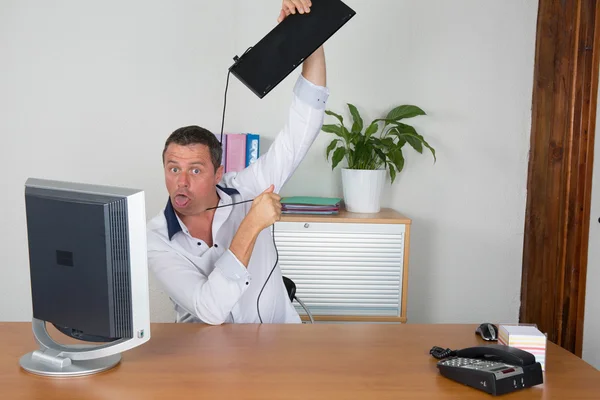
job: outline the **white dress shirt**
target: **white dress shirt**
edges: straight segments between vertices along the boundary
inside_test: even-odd
[[[260,298],[260,317],[264,323],[298,323],[302,321],[289,299],[277,261],[277,255],[270,228],[264,230],[258,235],[247,269],[229,249],[233,237],[250,208],[251,202],[215,209],[212,227],[213,246],[209,248],[205,242],[191,236],[185,225],[175,212],[169,200],[165,209],[148,222],[148,260],[150,268],[174,304],[178,322],[203,322],[209,324],[234,323],[260,323],[257,305],[259,293],[267,281]],[[294,94],[286,123],[267,152],[254,163],[242,171],[226,173],[216,190],[220,199],[219,205],[232,204],[240,201],[253,199],[273,183],[277,193],[300,164],[322,127],[325,107],[329,92],[327,88],[315,85],[300,75],[294,87]]]

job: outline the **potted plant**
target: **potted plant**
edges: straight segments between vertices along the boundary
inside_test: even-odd
[[[347,103],[352,119],[352,124],[349,130],[345,125],[343,117],[329,110],[325,111],[327,115],[337,118],[339,124],[327,124],[322,126],[323,131],[337,136],[328,146],[326,150],[326,157],[328,161],[331,154],[332,170],[345,158],[347,166],[342,171],[342,184],[346,209],[351,212],[372,213],[379,211],[381,194],[386,177],[387,170],[392,184],[396,178],[397,174],[403,170],[405,162],[402,149],[408,143],[416,152],[423,153],[423,146],[430,150],[436,162],[435,151],[419,133],[410,125],[400,122],[405,119],[427,114],[421,109],[413,105],[400,105],[389,111],[385,117],[373,120],[369,125],[365,125],[359,112],[355,106]]]

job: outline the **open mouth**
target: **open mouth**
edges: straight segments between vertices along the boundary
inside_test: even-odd
[[[190,198],[184,195],[179,194],[181,195],[175,195],[174,201],[176,206],[181,208],[185,207],[189,204],[190,200]]]

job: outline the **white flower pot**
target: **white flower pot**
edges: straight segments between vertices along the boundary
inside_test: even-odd
[[[342,182],[345,206],[348,211],[360,213],[376,213],[380,211],[380,204],[381,196],[386,177],[386,169],[376,170],[363,170],[342,168]]]

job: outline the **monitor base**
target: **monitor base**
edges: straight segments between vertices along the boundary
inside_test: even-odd
[[[105,371],[114,367],[121,361],[121,353],[129,349],[134,345],[137,338],[124,338],[104,344],[59,344],[48,333],[45,321],[33,318],[32,327],[35,340],[39,345],[39,349],[28,353],[22,356],[19,361],[20,366],[25,370],[33,374],[57,377],[68,377],[90,375]]]
[[[121,360],[121,354],[115,354],[101,358],[86,360],[73,360],[66,358],[55,358],[51,359],[38,350],[22,355],[19,362],[21,367],[28,372],[37,375],[55,377],[70,377],[90,375],[106,371],[118,365]],[[81,349],[87,346],[81,344]],[[71,345],[76,348],[79,345]]]

